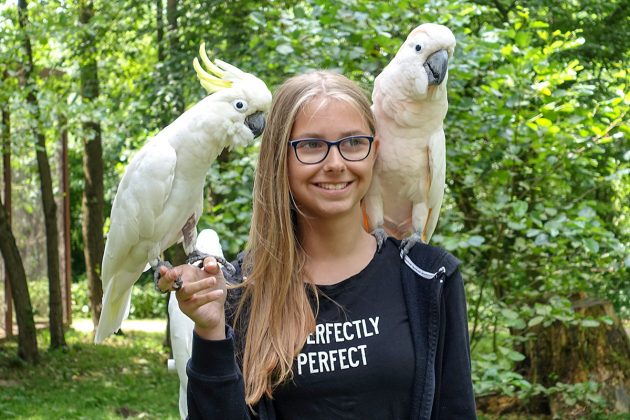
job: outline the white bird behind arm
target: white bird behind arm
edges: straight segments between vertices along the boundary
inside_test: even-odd
[[[162,252],[178,241],[183,240],[184,250],[191,260],[199,259],[200,254],[195,252],[196,228],[203,206],[203,191],[206,174],[211,165],[224,148],[247,144],[262,132],[264,125],[264,113],[268,111],[271,101],[271,93],[260,79],[220,60],[209,61],[202,43],[200,53],[203,63],[212,74],[204,72],[196,58],[193,63],[201,83],[211,94],[193,106],[148,142],[136,155],[125,171],[112,206],[110,225],[102,263],[103,297],[102,311],[95,337],[97,344],[119,329],[123,320],[128,316],[132,287],[148,264],[156,271],[162,263],[159,259]]]
[[[187,385],[188,379],[186,371],[186,365],[192,354],[192,346],[194,323],[190,318],[183,313],[179,307],[175,292],[171,292],[168,307],[170,322],[170,333],[174,364],[180,381],[179,394],[179,409],[181,418],[186,419],[188,415],[187,396]],[[218,235],[213,229],[204,229],[199,233],[196,243],[196,248],[200,251],[204,253],[222,258],[224,257]]]
[[[373,181],[365,201],[365,207],[371,228],[375,231],[380,246],[388,234],[404,240],[403,246],[406,252],[418,241],[428,242],[437,224],[445,186],[445,141],[443,123],[448,107],[446,86],[448,77],[448,59],[452,56],[455,45],[455,38],[450,30],[445,26],[428,23],[419,26],[411,32],[393,59],[376,78],[372,98],[376,124],[376,135],[380,143]]]

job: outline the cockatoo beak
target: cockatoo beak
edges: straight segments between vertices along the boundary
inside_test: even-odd
[[[439,50],[428,57],[427,61],[425,62],[424,67],[428,77],[428,85],[440,85],[445,78],[448,68],[448,54],[446,50]]]
[[[259,136],[263,132],[265,125],[265,118],[263,113],[259,111],[250,115],[246,117],[244,122],[247,127],[251,130],[255,138]]]

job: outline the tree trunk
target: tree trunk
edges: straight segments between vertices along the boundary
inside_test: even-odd
[[[157,47],[158,61],[163,63],[165,58],[164,51],[163,41],[164,35],[163,9],[163,4],[162,0],[156,0],[156,20],[157,42]]]
[[[88,121],[83,123],[83,143],[84,147],[83,168],[85,182],[82,201],[84,254],[86,265],[92,320],[95,328],[100,318],[103,290],[102,291],[101,267],[104,249],[103,230],[104,197],[101,128],[98,121]],[[84,103],[88,103],[96,99],[99,94],[99,85],[96,55],[96,48],[94,36],[86,28],[94,14],[93,4],[91,0],[87,1],[80,1],[79,21],[83,27],[83,55],[80,64],[81,86],[81,93]]]
[[[598,394],[604,397],[608,406],[619,412],[630,413],[630,341],[611,304],[607,301],[587,297],[583,294],[572,304],[577,313],[596,319],[605,315],[614,320],[612,325],[601,324],[596,327],[583,327],[556,322],[548,327],[538,325],[528,330],[534,338],[525,343],[524,373],[531,383],[535,383],[550,387],[559,382],[570,384],[593,381],[601,385]],[[543,396],[533,399],[530,408],[535,412],[545,412],[564,418],[580,418],[589,414],[588,408],[580,404],[571,405],[563,400],[560,392],[549,397]]]
[[[4,201],[6,206],[7,224],[11,228],[11,211],[12,207],[11,200],[11,153],[10,130],[10,110],[2,108],[2,124],[1,128],[2,134],[2,145],[4,189]],[[13,312],[11,284],[9,279],[10,273],[9,266],[5,263],[4,299],[5,311],[4,321],[6,337],[12,337],[13,333]],[[8,77],[6,69],[3,75],[4,80]]]
[[[63,280],[65,283],[64,309],[65,315],[65,325],[71,325],[72,321],[72,287],[71,248],[70,194],[69,179],[68,146],[68,138],[67,117],[62,113],[59,117],[59,124],[61,131],[61,171],[63,198],[63,209],[62,213],[63,227],[63,255],[64,253],[63,262]]]
[[[26,82],[27,100],[32,109],[34,122],[33,131],[36,138],[36,154],[39,172],[46,233],[47,264],[49,281],[49,324],[51,340],[49,348],[54,349],[66,346],[63,325],[63,313],[60,278],[59,251],[58,247],[59,237],[56,218],[57,214],[57,206],[54,199],[51,170],[47,154],[45,137],[40,124],[40,114],[38,100],[35,93],[35,86],[31,79],[31,75],[33,71],[33,59],[31,45],[27,30],[28,18],[26,0],[18,0],[19,23],[23,33],[27,61],[25,65],[24,77]]]
[[[169,42],[169,50],[168,55],[170,61],[178,60],[180,56],[180,46],[178,40],[178,0],[167,0],[167,38]],[[181,83],[177,81],[172,81],[176,90],[174,98],[175,102],[173,105],[174,115],[171,115],[169,119],[171,121],[175,118],[183,113],[185,109],[185,104],[181,87]]]
[[[16,315],[18,330],[18,356],[29,363],[33,363],[37,362],[39,357],[38,352],[36,331],[31,303],[23,263],[14,237],[11,228],[4,205],[0,201],[0,235],[3,239],[0,242],[0,251],[4,260],[8,271],[10,271],[9,280],[11,284],[13,299]]]

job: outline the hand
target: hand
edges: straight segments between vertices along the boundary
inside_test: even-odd
[[[213,257],[206,257],[203,262],[203,269],[186,264],[171,269],[160,267],[160,278],[157,286],[162,290],[171,289],[178,276],[182,281],[182,287],[175,293],[181,311],[195,322],[195,330],[199,336],[205,339],[217,340],[225,338],[225,322],[224,305],[227,292],[224,278],[219,265]]]

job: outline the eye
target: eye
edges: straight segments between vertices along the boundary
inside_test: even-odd
[[[298,142],[297,147],[300,149],[312,151],[319,150],[323,148],[324,146],[324,142],[320,141],[322,140],[313,139],[311,140],[305,140]]]
[[[420,52],[422,50],[422,46],[420,44],[416,44],[415,46],[415,50],[416,52]]]
[[[236,110],[239,112],[244,112],[248,109],[248,105],[247,102],[241,99],[237,99],[232,103],[235,110]]]

